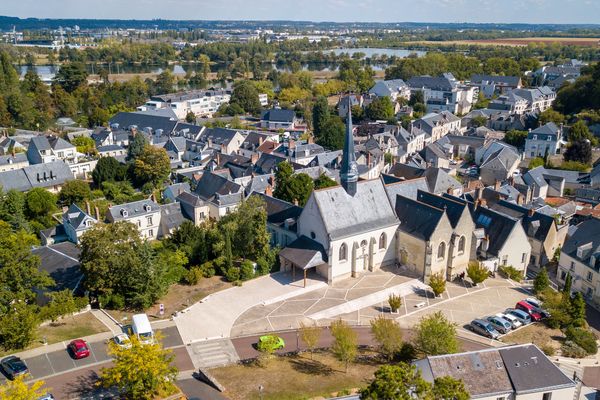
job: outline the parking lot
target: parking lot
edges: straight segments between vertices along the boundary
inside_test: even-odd
[[[66,347],[69,343],[64,343],[64,349],[23,359],[28,367],[31,377],[29,378],[34,380],[65,373],[66,372],[81,369],[86,369],[90,367],[105,363],[111,359],[108,353],[108,347],[106,341],[100,341],[98,342],[88,342],[88,346],[90,350],[90,356],[79,360],[74,359],[68,352]],[[156,332],[160,332],[163,336],[163,345],[166,349],[184,345],[176,327],[172,326],[164,329],[157,329]],[[0,374],[0,383],[4,382],[7,378],[2,374]]]

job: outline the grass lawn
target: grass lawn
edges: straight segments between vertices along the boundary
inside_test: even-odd
[[[541,323],[535,323],[503,336],[502,341],[507,344],[516,344],[533,343],[540,347],[546,345],[552,346],[555,350],[559,350],[561,346],[563,338],[563,335],[560,329],[552,329]]]
[[[344,366],[337,361],[329,352],[314,353],[314,360],[310,360],[310,353],[285,357],[276,357],[266,362],[264,366],[259,366],[255,364],[241,364],[210,370],[211,374],[226,388],[225,395],[233,400],[242,399],[260,399],[258,388],[259,384],[264,387],[262,398],[266,400],[271,399],[283,400],[306,399],[322,396],[329,397],[336,395],[348,394],[366,385],[372,378],[375,371],[380,365],[380,359],[376,357],[376,353],[367,350],[360,351],[356,362],[349,365],[348,373],[344,373]]]
[[[202,279],[197,285],[193,286],[177,284],[172,285],[165,296],[159,300],[156,304],[144,311],[152,319],[169,319],[171,315],[177,311],[180,311],[192,305],[208,295],[225,289],[231,287],[231,283],[227,282],[220,276],[214,276],[214,277]],[[131,320],[131,316],[138,312],[132,312],[113,310],[106,310],[114,318],[118,321],[124,324],[128,324]],[[163,316],[159,315],[159,304],[163,304],[165,309]]]

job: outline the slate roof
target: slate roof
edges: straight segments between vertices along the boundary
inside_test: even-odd
[[[483,228],[485,232],[489,237],[489,246],[487,252],[496,256],[510,236],[515,226],[519,224],[519,220],[488,208],[479,206],[475,209],[473,215],[474,222],[478,228]]]
[[[529,209],[514,203],[503,200],[501,200],[497,203],[490,207],[496,211],[497,211],[515,218],[520,219],[526,234],[530,237],[543,242],[546,238],[550,230],[554,224],[554,217],[536,211],[531,217],[529,214]]]
[[[126,220],[133,217],[137,217],[154,213],[159,211],[160,205],[149,199],[139,200],[139,201],[121,204],[110,207],[107,212],[112,218],[112,221],[116,222]],[[122,210],[127,211],[127,217],[122,216]],[[146,210],[146,206],[150,206],[150,210]]]
[[[342,186],[337,186],[313,191],[312,195],[319,211],[326,230],[331,240],[342,238],[398,224],[398,220],[389,201],[381,180],[360,181],[357,184],[357,190],[354,196],[349,195]]]
[[[242,187],[238,184],[224,177],[212,172],[207,171],[201,177],[196,186],[194,193],[198,195],[203,200],[219,205],[235,204],[239,202],[243,193]]]
[[[255,164],[255,172],[262,174],[269,174],[275,172],[276,166],[280,163],[287,160],[285,157],[279,156],[272,154],[263,153],[259,158]]]
[[[187,204],[193,207],[199,207],[203,205],[205,201],[201,200],[199,196],[193,193],[186,192],[182,192],[177,196],[176,200],[179,202]]]
[[[468,209],[466,202],[453,196],[451,197],[436,195],[420,189],[417,193],[417,200],[431,206],[445,211],[452,227],[455,228],[463,215],[464,211]]]
[[[293,242],[280,251],[279,256],[280,256],[292,262],[297,266],[303,269],[307,269],[313,267],[323,264],[327,262],[327,253],[321,244],[305,236],[301,236]]]
[[[163,234],[166,234],[172,230],[178,228],[185,220],[181,210],[181,205],[178,203],[169,203],[171,204],[160,205],[160,209],[161,215],[160,223],[162,230]]]
[[[594,218],[590,218],[577,225],[577,229],[574,234],[569,237],[565,242],[561,251],[573,258],[580,260],[589,266],[591,255],[596,254],[600,252],[600,219]],[[588,251],[583,254],[583,257],[577,257],[577,249],[581,246],[589,247]],[[599,266],[600,262],[599,256],[597,258],[595,267],[597,271],[600,270]]]
[[[451,80],[446,77],[442,76],[437,77],[425,76],[418,76],[410,78],[407,82],[408,86],[414,89],[423,88],[427,88],[435,90],[450,91],[454,89],[457,85],[455,81]]]
[[[422,190],[427,192],[428,188],[426,178],[423,177],[414,179],[387,183],[389,175],[382,174],[381,178],[385,185],[385,189],[391,204],[395,207],[397,195],[399,195],[415,200],[417,197],[417,193]]]
[[[302,208],[291,203],[269,196],[255,192],[250,195],[260,197],[264,202],[267,215],[267,222],[274,225],[283,226],[288,219],[289,224],[289,229],[294,232],[296,231],[296,222],[302,212]]]
[[[267,174],[263,175],[253,176],[252,178],[246,187],[246,195],[250,195],[253,192],[260,193],[264,193],[268,187],[274,185],[274,174]]]
[[[293,122],[295,117],[295,113],[293,110],[277,109],[269,109],[271,110],[266,110],[262,112],[261,116],[261,120],[265,121],[274,122],[285,122],[289,123]]]
[[[458,121],[460,119],[453,114],[447,111],[443,111],[439,113],[431,113],[427,114],[421,118],[413,122],[413,126],[419,126],[419,123],[422,123],[432,128],[439,125]]]
[[[504,168],[507,173],[520,158],[519,154],[513,152],[510,148],[506,147],[502,147],[502,148],[491,154],[484,160],[480,166],[480,168],[487,168],[492,162],[499,161]]]
[[[500,84],[517,87],[521,81],[520,77],[516,76],[505,76],[491,75],[475,74],[471,76],[470,81],[478,84],[484,81],[492,83]]]
[[[228,145],[234,138],[238,132],[238,130],[235,130],[223,128],[208,128],[203,131],[198,141],[206,142],[210,139],[213,144],[222,145]]]
[[[527,139],[533,140],[533,135],[537,135],[537,140],[547,140],[548,137],[555,141],[558,139],[557,134],[559,128],[552,122],[550,122],[533,130],[528,133]]]
[[[118,112],[109,122],[111,127],[117,127],[122,129],[129,130],[131,126],[136,126],[138,130],[142,131],[147,127],[151,128],[155,131],[161,129],[164,134],[171,134],[178,123],[176,119],[172,119],[168,117],[149,115],[133,112]]]
[[[47,137],[43,136],[36,136],[30,139],[30,146],[34,146],[38,151],[45,150],[51,150],[52,148],[49,141]]]
[[[0,187],[6,191],[13,189],[20,191],[26,191],[36,187],[51,187],[57,185],[61,185],[68,180],[75,179],[68,165],[62,161],[56,161],[54,162],[30,165],[18,170],[0,172]]]
[[[426,178],[429,192],[436,193],[445,193],[449,188],[456,189],[462,187],[462,184],[442,169],[433,167],[431,167],[424,169],[399,163],[395,163],[388,173],[395,176],[409,180],[422,177]]]
[[[0,165],[18,164],[28,162],[27,154],[22,152],[20,153],[16,153],[14,156],[10,154],[4,155],[0,155]]]
[[[437,227],[440,221],[444,216],[444,210],[435,207],[428,204],[399,195],[398,194],[395,207],[396,214],[400,222],[399,229],[404,232],[417,237],[423,240],[429,240],[431,236]]]
[[[41,263],[40,270],[45,271],[55,280],[55,286],[51,289],[59,291],[66,289],[74,290],[78,285],[83,275],[80,269],[79,258],[80,251],[76,244],[69,242],[60,243],[48,246],[39,247],[32,249],[32,254],[40,257]]]
[[[55,136],[48,136],[47,139],[52,149],[56,150],[71,149],[75,148],[75,146],[63,139],[59,137]]]
[[[95,222],[97,222],[96,219],[89,215],[74,203],[69,206],[67,211],[64,216],[70,225],[75,229],[86,228],[83,224],[87,218],[91,219]]]
[[[109,145],[101,146],[97,147],[97,151],[101,153],[104,152],[119,151],[123,151],[125,150],[122,146],[115,144],[111,145]]]

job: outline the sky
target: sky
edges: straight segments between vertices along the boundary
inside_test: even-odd
[[[600,23],[600,0],[16,0],[0,0],[0,15],[23,17],[56,18],[124,19],[156,19],[217,20],[293,20],[349,22],[443,22],[556,23]]]

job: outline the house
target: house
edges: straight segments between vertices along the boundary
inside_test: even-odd
[[[179,203],[171,203],[167,204],[160,205],[160,222],[158,238],[163,238],[171,236],[181,225],[186,219],[182,212],[181,207]]]
[[[245,138],[239,130],[228,129],[224,128],[210,128],[203,130],[199,138],[198,142],[205,143],[209,148],[217,150],[224,154],[232,154],[237,153]]]
[[[441,145],[445,148],[450,148],[450,157],[468,160],[474,160],[475,158],[476,151],[484,146],[487,141],[485,137],[475,136],[467,136],[450,134],[441,138],[437,143]]]
[[[529,209],[517,204],[503,200],[491,206],[492,209],[520,220],[526,233],[531,246],[530,265],[536,268],[540,268],[552,260],[556,250],[562,247],[566,237],[569,224],[565,224],[558,218],[558,214],[554,215],[548,215],[530,208]]]
[[[408,100],[410,97],[410,89],[406,83],[401,79],[394,79],[392,80],[387,80],[377,81],[374,86],[370,89],[368,93],[375,95],[378,97],[389,97],[394,104],[398,98],[403,98]]]
[[[63,185],[66,181],[74,179],[74,175],[68,165],[62,161],[49,162],[49,163],[30,165],[17,170],[11,170],[0,172],[0,186],[5,192],[13,189],[19,191],[24,192],[36,187],[41,187],[46,189],[53,193],[58,193]]]
[[[489,185],[493,184],[497,181],[503,181],[513,176],[520,162],[520,154],[514,151],[511,147],[501,145],[499,149],[485,158],[479,167],[480,178],[485,185]]]
[[[470,85],[477,87],[480,93],[481,93],[487,98],[491,98],[493,95],[504,94],[510,90],[515,89],[520,89],[522,86],[521,78],[517,76],[503,76],[491,75],[473,74],[470,79]]]
[[[2,172],[21,169],[27,166],[29,166],[29,162],[26,153],[18,153],[14,154],[8,154],[0,156],[0,172]]]
[[[194,90],[185,92],[157,95],[153,96],[142,106],[138,107],[138,111],[169,109],[176,115],[177,119],[182,120],[190,113],[194,114],[197,117],[210,117],[224,104],[229,103],[232,92],[229,90]]]
[[[481,201],[476,199],[473,212],[473,218],[478,229],[483,230],[483,235],[476,231],[475,233],[477,239],[474,254],[471,256],[485,262],[483,264],[493,272],[497,271],[499,266],[511,266],[525,274],[531,253],[531,246],[524,228],[519,219],[511,217],[480,205]]]
[[[270,141],[276,143],[279,141],[278,135],[275,135],[266,133],[251,131],[246,136],[244,140],[240,146],[238,150],[238,154],[242,155],[249,158],[254,154],[260,155],[261,150],[259,150],[264,143]]]
[[[176,201],[180,204],[182,215],[191,221],[197,226],[198,226],[207,220],[210,216],[210,209],[208,205],[205,201],[201,200],[199,196],[193,193],[187,192],[184,191],[177,196]]]
[[[437,194],[448,193],[458,196],[462,195],[463,185],[441,168],[431,167],[422,168],[396,163],[392,167],[388,172],[388,174],[406,180],[410,180],[422,177],[426,179],[429,192]]]
[[[398,230],[398,260],[418,275],[424,282],[428,282],[431,275],[440,274],[450,281],[466,271],[471,255],[472,234],[475,228],[467,202],[452,196],[445,197],[432,194],[425,191],[418,191],[416,200],[398,195],[395,205],[395,210],[400,222]]]
[[[539,198],[543,199],[548,196],[555,197],[562,197],[565,189],[575,190],[583,186],[586,179],[586,174],[576,171],[558,170],[550,169],[540,166],[526,172],[523,176],[524,182],[532,188],[532,194],[534,198]]]
[[[184,192],[191,192],[190,185],[187,181],[179,183],[172,184],[166,187],[163,191],[163,198],[171,202],[175,202],[177,197]]]
[[[78,154],[74,145],[59,137],[50,135],[51,136],[36,136],[31,139],[27,152],[27,157],[30,164],[35,164],[48,163],[60,160],[70,164],[76,164],[78,160]]]
[[[97,147],[96,149],[100,157],[111,157],[115,158],[120,161],[125,159],[127,155],[127,150],[119,145],[114,144],[112,145],[106,145]]]
[[[517,400],[540,399],[545,400],[573,400],[576,396],[577,384],[572,380],[560,369],[534,344],[522,344],[495,348],[491,348],[467,352],[426,357],[413,363],[426,381],[433,383],[436,378],[449,377],[462,381],[471,399],[494,400],[506,399]]]
[[[407,82],[412,94],[421,91],[423,95],[426,107],[428,112],[439,112],[446,111],[455,114],[464,114],[469,112],[475,101],[475,88],[460,84],[451,73],[447,73],[437,77],[425,76],[418,76],[410,78]]]
[[[352,94],[345,97],[341,97],[338,103],[338,114],[341,118],[345,118],[348,113],[348,104],[351,107],[358,107],[363,108],[365,105],[365,96],[354,94]]]
[[[556,91],[547,86],[528,89],[523,88],[510,90],[506,95],[500,96],[489,103],[488,107],[494,109],[505,110],[515,114],[536,113],[540,113],[551,107],[556,97]]]
[[[277,130],[281,129],[286,130],[294,130],[298,120],[293,110],[287,110],[283,109],[273,108],[262,112],[260,120],[260,127],[271,130]]]
[[[298,206],[265,194],[260,194],[255,192],[250,196],[258,196],[264,202],[267,215],[267,229],[271,235],[271,244],[273,247],[278,246],[284,248],[289,245],[297,239],[297,220],[302,212],[302,208]]]
[[[80,238],[83,234],[94,226],[98,221],[97,219],[92,217],[90,211],[85,212],[75,204],[71,204],[62,217],[64,230],[69,241],[75,244],[78,244]]]
[[[424,132],[430,136],[430,141],[434,142],[446,135],[452,133],[459,133],[461,126],[461,120],[450,112],[446,111],[443,111],[439,113],[431,113],[427,114],[421,118],[414,121],[412,123],[411,129],[417,129]]]
[[[402,151],[404,156],[410,156],[415,154],[421,151],[425,146],[426,135],[425,131],[413,127],[409,133],[404,127],[399,127],[395,133],[395,137],[399,147],[399,152]],[[397,154],[400,156],[400,153]]]
[[[209,209],[209,217],[217,220],[236,209],[241,202],[244,196],[244,191],[242,186],[220,175],[213,172],[207,171],[202,176],[198,182],[193,193],[197,195],[199,199],[206,203]]]
[[[563,131],[562,126],[558,127],[552,121],[546,124],[528,132],[525,145],[525,156],[533,158],[536,157],[545,157],[549,155],[553,155],[559,153],[562,140],[562,135]]]
[[[79,260],[81,252],[77,245],[67,241],[65,242],[36,247],[31,250],[31,253],[40,258],[40,263],[39,270],[48,274],[54,280],[54,286],[47,291],[60,291],[68,289],[76,295],[84,295],[81,284],[83,276],[80,266]],[[43,305],[47,302],[43,295],[38,297],[38,305]]]
[[[600,261],[600,219],[596,218],[590,218],[577,225],[575,231],[566,240],[561,250],[557,274],[557,278],[560,283],[564,284],[567,274],[572,275],[572,290],[580,292],[583,294],[587,301],[596,306],[600,305]]]
[[[14,138],[6,136],[0,136],[0,155],[6,155],[15,153],[26,152],[26,147],[22,145],[19,141]]]
[[[439,140],[428,145],[422,150],[419,153],[428,166],[447,169],[450,167],[450,159],[448,155]]]
[[[130,133],[134,133],[138,131],[148,133],[146,134],[160,136],[173,134],[178,123],[176,118],[165,116],[150,115],[138,112],[119,112],[109,121],[109,125],[114,135],[117,130],[123,130]],[[116,136],[114,141],[117,142]]]
[[[107,222],[114,223],[125,221],[134,224],[138,230],[142,239],[156,240],[159,236],[161,217],[161,210],[159,205],[150,199],[147,199],[113,206],[107,210],[106,219]]]

